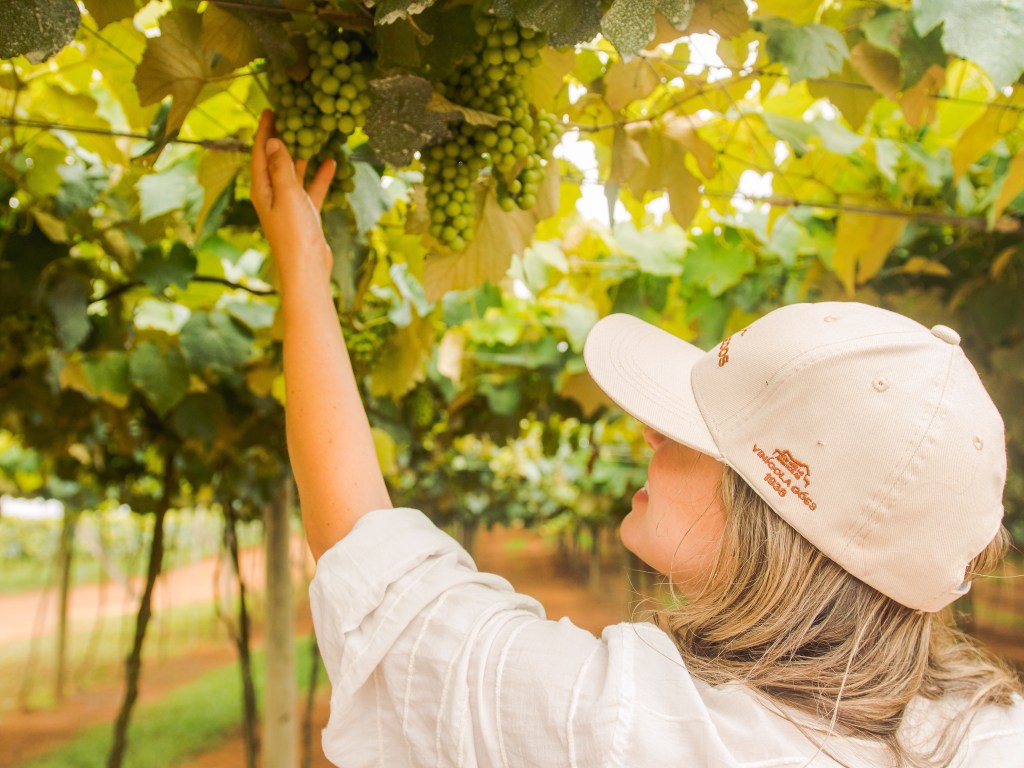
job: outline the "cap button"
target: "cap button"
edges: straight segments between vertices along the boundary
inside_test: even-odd
[[[960,345],[961,338],[957,332],[947,326],[941,325],[936,325],[931,328],[931,333],[944,342],[954,345]]]

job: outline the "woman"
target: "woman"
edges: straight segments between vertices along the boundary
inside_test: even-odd
[[[950,328],[928,329],[893,313],[857,304],[798,305],[776,310],[706,354],[634,318],[616,315],[598,322],[587,341],[585,360],[598,385],[643,423],[652,454],[647,478],[621,528],[624,544],[667,577],[686,599],[650,622],[607,627],[599,640],[566,621],[546,622],[541,606],[495,575],[477,572],[468,554],[415,510],[391,508],[328,288],[331,256],[320,230],[319,210],[334,170],[327,162],[304,190],[305,162],[293,163],[264,113],[254,146],[252,197],[277,262],[282,293],[288,441],[308,540],[318,565],[310,590],[316,632],[333,687],[330,721],[322,736],[326,756],[343,766],[754,766],[1021,765],[1024,761],[1024,708],[1017,679],[952,630],[942,609],[968,588],[971,577],[997,564],[1005,546],[1000,526],[1006,454],[1001,420]]]

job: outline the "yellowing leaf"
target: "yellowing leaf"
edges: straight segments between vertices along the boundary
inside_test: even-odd
[[[585,416],[590,417],[601,407],[613,405],[610,400],[587,373],[566,374],[562,381],[559,394],[563,397],[575,400],[580,406]]]
[[[440,343],[438,352],[437,369],[443,375],[448,377],[457,386],[461,385],[462,364],[466,343],[466,335],[461,329],[453,328],[446,332]]]
[[[134,78],[142,106],[158,103],[168,96],[174,98],[167,118],[166,133],[171,134],[179,129],[213,72],[209,64],[210,56],[203,51],[201,43],[202,21],[200,14],[185,8],[177,8],[160,18],[160,35],[149,39]]]
[[[204,191],[203,205],[196,219],[196,232],[201,231],[212,206],[241,170],[248,162],[249,156],[245,153],[240,152],[216,151],[210,151],[203,154],[199,162],[197,170],[197,181]]]
[[[687,35],[712,31],[720,37],[730,38],[741,34],[750,28],[749,15],[746,3],[742,0],[704,0],[696,3],[691,21],[686,30]]]
[[[854,286],[864,282],[874,276],[882,267],[888,254],[899,241],[907,224],[907,219],[902,217],[844,211],[839,214],[835,240],[836,245],[833,255],[833,269],[850,295],[854,293]]]
[[[909,274],[930,275],[944,277],[948,277],[952,274],[948,267],[940,262],[920,256],[913,256],[907,260],[904,264],[892,270],[891,274]]]
[[[398,470],[398,451],[396,443],[389,433],[382,429],[375,427],[371,427],[371,434],[380,469],[386,478],[395,475]]]
[[[919,127],[934,120],[936,107],[935,98],[945,83],[945,68],[933,64],[915,85],[905,91],[901,103],[903,114],[909,124],[913,127]]]
[[[561,51],[544,46],[540,55],[540,64],[536,67],[532,68],[524,83],[527,95],[531,103],[539,109],[554,112],[557,97],[565,84],[565,78],[573,69],[576,63],[576,52],[569,47]]]
[[[1014,156],[1010,163],[1002,182],[1002,186],[996,201],[993,205],[990,214],[990,221],[994,222],[1000,217],[1005,209],[1024,189],[1024,151]]]
[[[262,47],[254,29],[242,20],[231,13],[211,3],[207,7],[202,16],[201,48],[205,51],[218,53],[229,63],[231,69],[240,68],[263,54]]]
[[[604,79],[605,87],[605,100],[612,111],[619,111],[634,101],[648,97],[661,80],[645,57],[636,57],[625,63],[618,61],[610,66]]]
[[[435,335],[433,325],[429,317],[425,318],[414,316],[412,322],[407,326],[396,331],[387,347],[381,355],[379,363],[369,377],[369,387],[372,394],[377,397],[388,396],[398,399],[414,388],[416,384],[424,380],[427,366],[433,347]]]
[[[981,117],[969,125],[962,133],[953,150],[951,159],[954,173],[954,179],[959,179],[969,166],[984,154],[1001,137],[1017,128],[1020,121],[1019,107],[1024,103],[1024,90],[1016,89],[1008,96],[1000,96],[982,113]]]
[[[890,53],[874,46],[865,41],[861,41],[850,50],[850,62],[855,70],[877,91],[887,98],[894,100],[898,98],[901,82],[901,72],[899,59]]]
[[[467,123],[477,126],[494,126],[505,120],[501,117],[495,114],[473,109],[454,103],[435,91],[434,90],[425,106],[427,110],[444,114],[451,114],[456,113],[461,115]]]
[[[872,107],[879,99],[879,93],[872,88],[855,86],[869,85],[858,73],[848,60],[843,66],[843,70],[835,77],[836,83],[834,84],[828,80],[816,80],[807,83],[809,94],[816,98],[827,98],[842,114],[854,130],[859,129]]]
[[[1006,268],[1013,259],[1017,251],[1017,246],[1008,246],[1001,251],[992,262],[989,271],[992,280],[999,280]]]

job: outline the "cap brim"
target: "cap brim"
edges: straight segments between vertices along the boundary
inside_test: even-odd
[[[623,410],[667,437],[718,459],[722,456],[697,406],[691,386],[691,372],[697,361],[705,355],[704,351],[651,324],[630,315],[614,314],[602,319],[592,328],[585,342],[584,359],[589,372],[597,385]]]

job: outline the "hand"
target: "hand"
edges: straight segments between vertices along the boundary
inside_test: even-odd
[[[272,111],[264,110],[254,140],[252,155],[252,179],[251,198],[269,243],[278,270],[282,291],[305,275],[312,275],[314,280],[330,281],[333,257],[322,232],[320,214],[323,202],[334,176],[336,162],[329,159],[318,168],[307,188],[302,187],[307,165],[307,160],[293,161],[282,141],[274,135]]]

